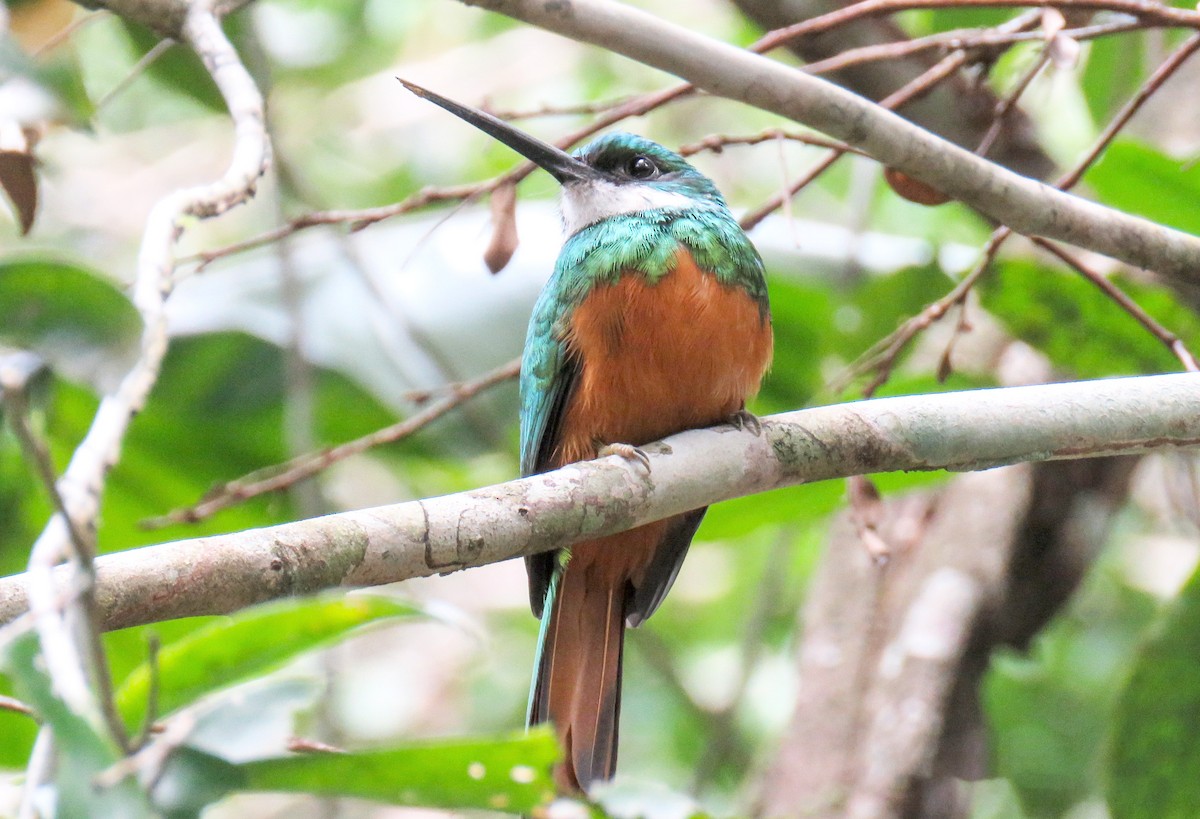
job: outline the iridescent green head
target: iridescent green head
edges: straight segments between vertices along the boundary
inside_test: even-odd
[[[618,132],[602,136],[576,152],[573,156],[594,172],[590,177],[563,182],[563,214],[568,234],[608,217],[654,209],[687,210],[697,209],[727,211],[725,201],[713,183],[678,154],[648,139],[628,133]]]
[[[449,111],[517,151],[546,170],[563,185],[563,222],[568,235],[608,218],[651,210],[687,211],[696,209],[717,212],[732,219],[723,198],[711,181],[673,151],[642,137],[620,132],[604,135],[572,154],[537,139],[487,113],[461,104],[401,80],[409,90]]]

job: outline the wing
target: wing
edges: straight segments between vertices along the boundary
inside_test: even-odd
[[[547,287],[535,306],[528,330],[522,362],[520,382],[520,456],[522,476],[537,474],[553,466],[551,459],[558,441],[560,427],[579,373],[580,362],[567,348],[562,327],[563,307],[553,287]],[[547,552],[526,558],[531,607],[535,616],[541,617],[545,599],[556,564],[555,552]]]
[[[674,517],[668,520],[667,528],[644,574],[641,584],[632,590],[627,609],[627,622],[632,627],[636,627],[650,617],[666,596],[678,574],[689,546],[705,514],[707,506]]]

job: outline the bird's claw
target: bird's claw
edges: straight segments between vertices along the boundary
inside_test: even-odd
[[[762,422],[757,416],[744,409],[741,409],[734,413],[729,419],[728,423],[740,431],[749,431],[758,438],[762,433]]]
[[[651,469],[649,455],[638,447],[624,443],[611,443],[605,445],[598,450],[598,457],[605,457],[611,455],[616,455],[628,461],[638,461],[643,465],[647,472]]]

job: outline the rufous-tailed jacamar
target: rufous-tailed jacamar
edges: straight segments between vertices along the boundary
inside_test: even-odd
[[[625,133],[609,133],[571,155],[489,115],[405,82],[406,87],[479,128],[545,169],[562,185],[562,217],[567,237],[554,271],[536,303],[528,329],[520,376],[520,450],[522,475],[531,475],[611,451],[636,455],[635,447],[686,429],[714,425],[737,415],[757,388],[771,358],[772,332],[762,261],[713,183],[677,154],[652,141]],[[624,629],[648,619],[671,587],[706,509],[701,509],[527,559],[531,605],[542,624],[528,716],[530,724],[551,720],[567,756],[555,773],[559,786],[573,791],[612,776],[616,764]]]

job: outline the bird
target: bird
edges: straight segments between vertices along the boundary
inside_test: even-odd
[[[731,422],[754,429],[758,422],[745,411],[745,401],[756,393],[771,361],[773,338],[767,286],[761,257],[736,220],[715,184],[674,151],[643,137],[621,132],[606,133],[570,155],[491,115],[402,80],[407,89],[465,120],[548,171],[562,185],[561,214],[566,237],[551,276],[538,297],[528,326],[519,379],[521,475],[527,476],[610,453],[630,459],[632,469],[650,467],[640,446],[684,430]],[[552,722],[564,755],[553,772],[558,789],[578,794],[615,775],[625,627],[643,624],[667,596],[707,507],[526,558],[531,609],[541,619],[527,723]]]

